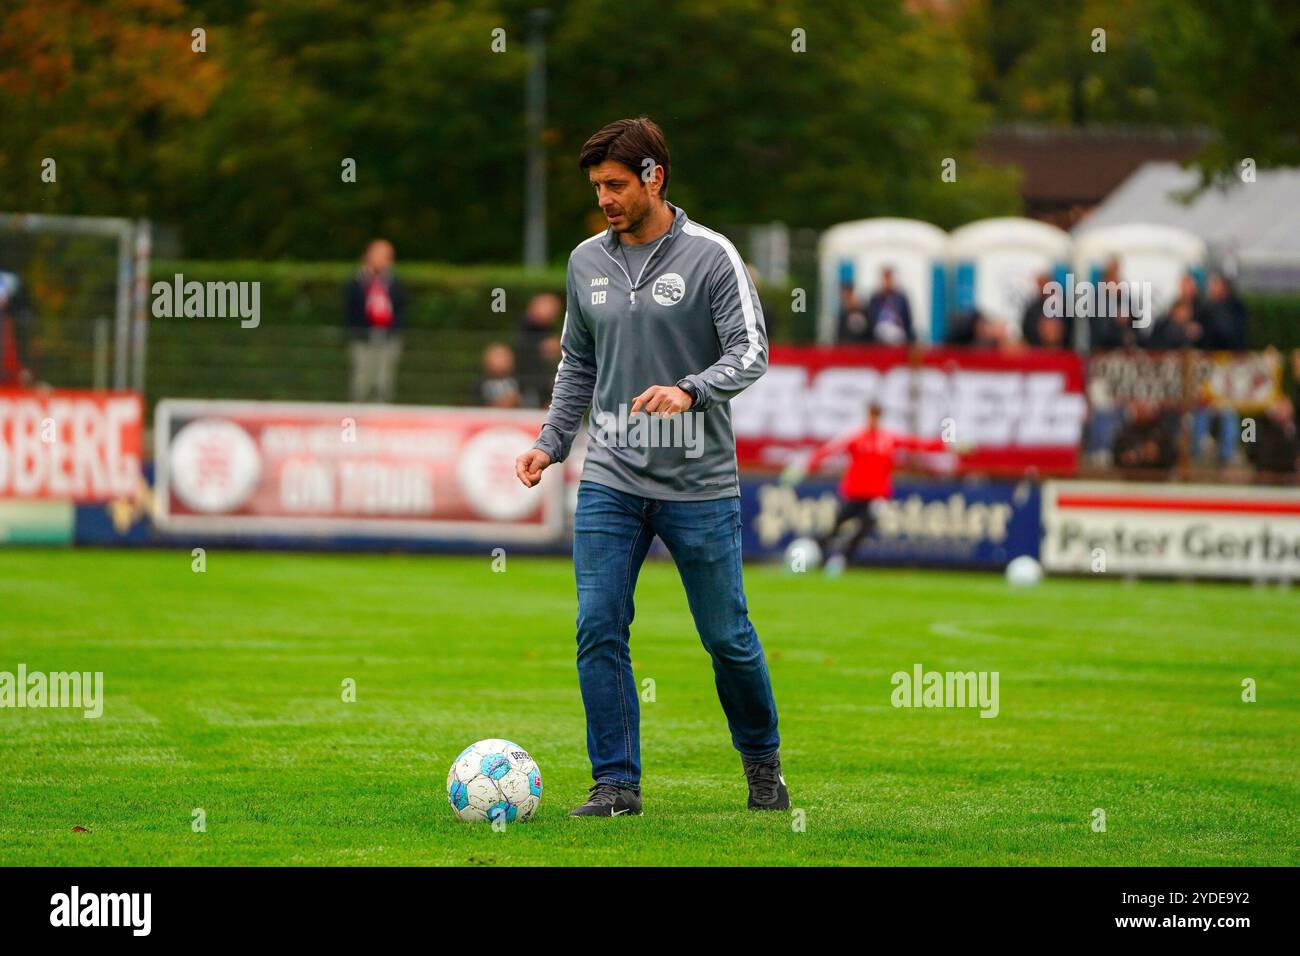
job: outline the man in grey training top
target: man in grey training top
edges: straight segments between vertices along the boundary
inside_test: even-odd
[[[579,167],[587,172],[609,229],[580,243],[569,257],[562,349],[550,411],[536,444],[516,460],[517,476],[526,487],[536,486],[544,468],[565,458],[590,406],[588,450],[578,496],[573,549],[578,598],[577,660],[594,786],[574,816],[640,815],[639,701],[628,649],[636,579],[654,536],[659,536],[675,560],[701,641],[713,660],[716,688],[748,781],[750,809],[786,809],[791,804],[780,767],[777,713],[763,651],[749,617],[742,583],[739,485],[729,400],[760,377],[767,367],[767,339],[758,296],[734,245],[666,201],[670,170],[668,150],[659,126],[644,118],[615,121],[592,136],[580,152]]]

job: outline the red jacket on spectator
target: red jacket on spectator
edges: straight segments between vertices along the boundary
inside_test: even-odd
[[[807,470],[810,474],[827,458],[842,451],[849,452],[850,462],[839,485],[839,493],[843,498],[856,500],[889,497],[893,491],[891,482],[895,453],[901,450],[926,451],[943,451],[946,447],[942,439],[922,439],[868,426],[834,440],[818,448],[808,461]]]

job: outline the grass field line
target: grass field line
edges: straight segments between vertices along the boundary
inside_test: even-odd
[[[959,621],[934,621],[927,627],[930,633],[940,636],[958,640],[966,640],[982,643],[998,643],[1007,642],[1026,643],[1038,647],[1052,647],[1073,649],[1077,644],[1053,640],[1039,636],[1025,637],[973,628]]]

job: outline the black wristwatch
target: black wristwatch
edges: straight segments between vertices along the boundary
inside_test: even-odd
[[[698,401],[698,393],[694,384],[684,378],[676,383],[676,386],[690,395],[692,399],[692,408]]]

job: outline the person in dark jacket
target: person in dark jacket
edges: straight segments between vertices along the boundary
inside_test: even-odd
[[[1172,414],[1163,413],[1154,402],[1135,400],[1129,404],[1127,420],[1114,439],[1113,454],[1115,466],[1128,471],[1169,471],[1177,462],[1176,432],[1176,419]]]
[[[1147,348],[1153,350],[1173,350],[1191,347],[1199,347],[1204,335],[1204,328],[1194,320],[1194,305],[1183,299],[1178,299],[1171,306],[1167,314],[1156,322],[1149,336],[1143,344]]]
[[[1208,303],[1204,311],[1206,327],[1205,348],[1211,350],[1223,350],[1240,351],[1248,348],[1248,316],[1244,305],[1227,278],[1221,274],[1211,275],[1208,284]]]
[[[1107,287],[1117,287],[1123,282],[1119,258],[1112,257],[1108,262],[1096,288],[1096,300],[1099,305],[1087,319],[1089,336],[1088,349],[1092,351],[1133,348],[1139,344],[1139,337],[1126,304],[1121,304],[1117,312],[1099,304],[1108,300],[1102,290]]]
[[[1256,434],[1253,442],[1243,442],[1247,457],[1256,468],[1256,481],[1263,483],[1295,483],[1297,471],[1297,459],[1300,455],[1300,437],[1297,433],[1294,406],[1290,398],[1281,397],[1269,409],[1267,415],[1258,417],[1256,421]]]
[[[870,341],[870,332],[866,313],[856,298],[852,282],[841,283],[839,310],[837,328],[837,341],[841,344],[856,344]]]
[[[1060,348],[1073,348],[1075,335],[1073,315],[1050,316],[1048,306],[1048,287],[1053,278],[1047,273],[1041,273],[1035,279],[1036,289],[1022,309],[1021,324],[1021,337],[1024,344],[1033,347]]]
[[[559,359],[556,350],[565,306],[557,294],[544,292],[535,295],[530,299],[516,331],[514,351],[517,367],[517,376],[523,407],[542,408],[548,406]]]
[[[897,345],[915,342],[915,337],[909,303],[906,294],[895,288],[893,269],[886,267],[881,271],[881,288],[871,296],[866,305],[866,314],[869,340],[878,344]]]
[[[345,315],[350,337],[351,379],[350,394],[353,402],[377,401],[385,404],[394,400],[397,371],[402,347],[402,331],[405,325],[407,300],[404,290],[393,273],[394,251],[392,244],[382,238],[368,244],[357,273],[345,288]]]

